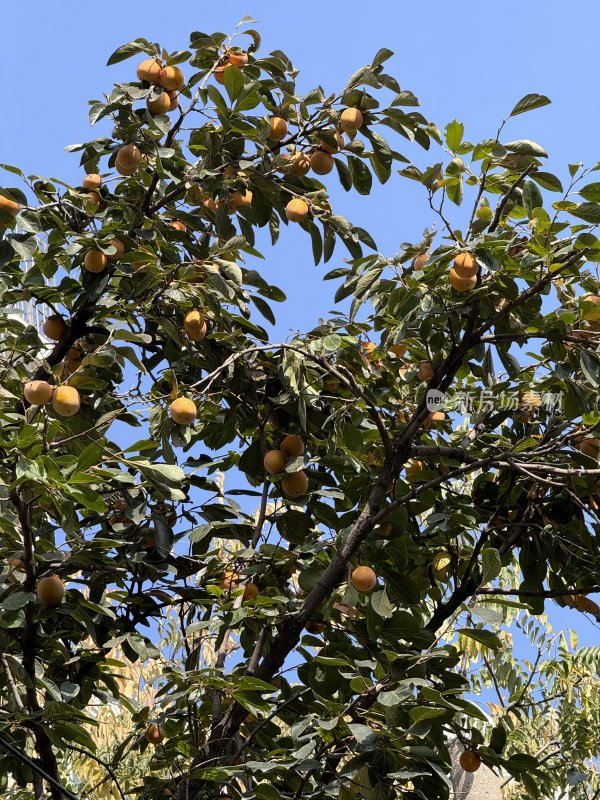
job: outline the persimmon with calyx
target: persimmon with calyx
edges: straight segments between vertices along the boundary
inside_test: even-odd
[[[67,327],[64,319],[61,315],[55,314],[47,317],[43,324],[42,329],[43,332],[46,337],[54,341],[59,341],[63,335]]]
[[[287,134],[288,130],[288,125],[285,119],[279,116],[273,116],[268,120],[269,128],[269,133],[268,138],[272,141],[279,142],[283,140]]]
[[[65,592],[65,586],[62,580],[59,576],[54,575],[41,578],[38,582],[36,588],[36,594],[40,602],[46,607],[57,606],[62,602]]]
[[[100,188],[102,184],[102,179],[100,175],[96,173],[88,173],[84,178],[82,182],[83,187],[90,190],[96,190]]]
[[[282,441],[280,445],[280,449],[284,456],[288,459],[296,458],[304,454],[305,450],[304,442],[300,436],[292,434],[286,436]]]
[[[434,425],[445,420],[446,416],[443,411],[430,412],[423,423],[423,429],[428,430]]]
[[[480,768],[482,762],[480,756],[475,751],[467,750],[462,753],[459,759],[460,766],[465,772],[474,773]]]
[[[0,194],[0,209],[8,213],[14,217],[18,215],[21,209],[20,204]]]
[[[223,207],[224,203],[223,199],[219,199],[208,197],[203,200],[202,203],[203,206],[210,209],[210,210],[215,212],[219,210],[219,209]]]
[[[89,211],[95,212],[102,204],[102,198],[98,191],[92,190],[87,192],[86,207]]]
[[[146,740],[151,744],[156,745],[160,744],[164,739],[164,733],[161,727],[156,724],[152,724],[146,729],[145,736]]]
[[[368,566],[359,566],[352,571],[351,581],[354,588],[361,592],[369,592],[377,585],[377,577],[375,572]]]
[[[214,76],[218,83],[224,84],[225,71],[230,70],[237,70],[239,71],[237,66],[228,63],[228,64],[217,66],[213,71]]]
[[[138,166],[141,160],[142,155],[140,149],[134,144],[130,143],[122,146],[117,152],[117,156],[124,166]]]
[[[303,177],[307,175],[311,167],[310,157],[306,153],[298,152],[291,155],[283,154],[282,156],[287,162],[282,169],[282,172],[293,175],[297,177]]]
[[[285,494],[291,498],[295,498],[306,494],[308,487],[308,477],[304,471],[298,471],[286,475],[282,482],[282,488]]]
[[[519,410],[530,413],[540,410],[542,403],[542,398],[539,393],[532,390],[523,393],[519,399]]]
[[[84,266],[86,270],[92,273],[100,273],[105,270],[108,262],[108,257],[102,251],[96,250],[91,250],[86,253],[84,260]]]
[[[108,243],[111,247],[115,248],[116,252],[107,256],[108,260],[115,261],[121,258],[125,252],[125,246],[123,242],[117,238],[113,238]]]
[[[184,329],[188,336],[192,341],[199,342],[205,338],[207,330],[203,309],[194,309],[186,314],[184,321]]]
[[[420,460],[413,460],[408,463],[405,468],[406,477],[407,481],[412,483],[417,482],[422,479],[422,474],[425,470],[426,466],[424,462]]]
[[[121,176],[126,177],[131,177],[136,171],[138,167],[132,167],[126,166],[117,158],[115,161],[115,169]]]
[[[191,205],[200,205],[206,198],[206,194],[199,184],[194,184],[187,190],[186,197],[187,202]]]
[[[263,460],[265,471],[269,474],[277,474],[281,473],[285,470],[286,460],[284,454],[279,450],[271,450],[266,453]]]
[[[342,131],[352,132],[357,130],[363,125],[364,119],[362,112],[356,108],[346,108],[341,114],[339,120],[339,126]]]
[[[26,401],[33,405],[44,405],[51,401],[54,388],[47,381],[41,380],[36,380],[25,383],[24,387],[24,396]]]
[[[190,425],[196,417],[197,411],[196,405],[194,403],[191,399],[184,397],[180,397],[172,402],[169,408],[169,412],[171,417],[175,423],[183,425]]]
[[[115,168],[122,176],[131,176],[138,168],[142,158],[141,152],[136,145],[131,143],[122,146],[118,151],[115,162]]]
[[[309,216],[309,206],[302,198],[294,198],[287,203],[285,210],[286,216],[289,221],[296,222],[302,222]]]
[[[230,205],[232,209],[236,210],[239,208],[244,208],[248,209],[251,208],[253,196],[252,192],[249,190],[245,190],[244,192],[235,190],[230,194]]]
[[[251,582],[244,587],[243,597],[243,601],[253,600],[259,596],[260,592],[259,587],[255,583]]]
[[[79,393],[76,388],[68,385],[63,385],[56,388],[53,393],[52,401],[52,406],[55,412],[61,416],[72,416],[78,412],[80,408],[81,401]]]
[[[463,278],[470,278],[475,275],[476,275],[479,270],[479,265],[474,255],[467,252],[462,252],[454,260],[453,268],[457,275]]]
[[[457,273],[453,268],[450,272],[450,282],[453,289],[461,293],[465,293],[470,291],[476,287],[477,281],[477,275],[475,274],[470,277],[463,277]]]
[[[153,85],[158,85],[159,83],[162,67],[158,60],[151,58],[149,58],[142,61],[137,68],[137,76],[140,81],[145,81]]]
[[[418,255],[413,259],[412,265],[415,270],[421,270],[424,265],[427,261],[429,257],[428,253],[422,253]]]
[[[68,377],[69,376],[82,366],[83,354],[79,347],[73,346],[68,351],[63,361],[64,367],[63,374]]]
[[[248,63],[248,53],[245,51],[236,51],[232,49],[228,49],[226,54],[228,58],[228,63],[233,66],[240,67],[245,67]]]
[[[336,153],[346,145],[344,134],[338,131],[333,132],[328,132],[335,142],[335,145],[334,145],[322,138],[319,141],[319,147],[326,152],[331,154]]]
[[[317,150],[310,156],[310,164],[313,171],[318,175],[325,175],[330,173],[334,167],[334,160],[331,154],[322,150]]]
[[[221,580],[221,588],[229,592],[233,591],[239,583],[240,578],[237,572],[230,570],[226,570],[223,574]]]
[[[169,91],[181,90],[185,83],[185,78],[183,73],[179,67],[175,66],[166,66],[161,70],[158,82],[160,86]]]
[[[152,99],[148,98],[146,102],[147,108],[151,115],[161,115],[169,112],[171,105],[171,98],[167,91],[163,91],[159,96]]]

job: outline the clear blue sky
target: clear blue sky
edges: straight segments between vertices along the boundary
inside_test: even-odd
[[[438,0],[408,3],[402,0],[327,2],[307,0],[298,5],[252,0],[207,3],[196,0],[129,2],[110,0],[95,4],[72,0],[2,3],[3,123],[0,135],[0,161],[19,165],[27,172],[80,183],[79,154],[65,154],[65,144],[85,141],[94,135],[87,122],[87,101],[111,89],[113,82],[134,79],[136,58],[106,69],[106,59],[118,45],[141,36],[173,50],[187,47],[190,30],[230,32],[243,15],[253,15],[263,38],[262,53],[281,48],[301,71],[299,85],[301,92],[321,83],[327,92],[340,90],[354,70],[369,62],[381,46],[396,51],[386,70],[421,99],[423,113],[442,128],[455,117],[466,124],[465,138],[473,142],[495,135],[498,124],[519,98],[531,91],[549,95],[553,105],[512,120],[506,130],[506,140],[528,138],[542,143],[550,154],[549,168],[564,179],[567,162],[596,163],[600,157],[597,46],[600,5],[590,0],[572,0],[566,5],[555,0],[527,0],[516,5],[463,0],[460,4]],[[284,337],[290,328],[307,329],[332,306],[334,284],[319,282],[325,268],[313,266],[309,239],[297,228],[284,231],[281,244],[274,250],[265,250],[264,277],[280,285],[290,297],[276,335]],[[435,221],[416,185],[394,178],[384,187],[377,186],[370,200],[333,191],[335,209],[371,232],[383,253],[392,255],[403,241],[420,240],[423,229]],[[585,641],[597,639],[597,632],[576,612],[551,612],[557,624],[568,624],[584,632]],[[328,269],[338,265],[345,253],[339,245]],[[0,172],[0,185],[14,185],[14,177]]]
[[[427,3],[398,0],[326,3],[315,0],[289,5],[259,0],[232,0],[226,3],[206,3],[195,0],[130,2],[110,0],[94,5],[74,0],[4,4],[2,12],[2,55],[10,80],[3,80],[4,125],[0,134],[2,162],[19,163],[26,171],[79,181],[78,154],[65,154],[64,145],[93,138],[87,122],[87,101],[111,89],[113,82],[133,78],[136,59],[105,69],[106,58],[119,45],[141,35],[172,50],[187,46],[190,30],[230,32],[242,16],[249,13],[257,19],[265,53],[277,48],[285,51],[301,71],[299,84],[302,91],[321,83],[327,91],[338,91],[357,68],[369,62],[380,47],[386,46],[396,53],[387,70],[421,99],[424,114],[442,127],[455,117],[466,124],[465,138],[473,142],[495,134],[499,121],[522,95],[533,91],[550,95],[554,105],[514,119],[507,128],[507,139],[530,138],[544,144],[559,175],[565,175],[567,161],[597,162],[600,154],[596,131],[600,115],[597,80],[597,35],[600,6],[587,0],[574,0],[567,6],[546,0],[527,0],[516,7],[465,0],[460,4],[431,0]],[[434,220],[419,186],[394,178],[384,187],[377,187],[370,203],[354,194],[335,191],[336,210],[372,232],[382,252],[392,255],[402,241],[419,240],[422,230]],[[331,307],[334,283],[318,284],[323,268],[312,266],[309,239],[296,228],[284,233],[282,245],[268,255],[264,268],[267,279],[277,282],[295,301],[277,330],[280,336],[293,327],[304,329]],[[324,180],[333,185],[334,173]]]

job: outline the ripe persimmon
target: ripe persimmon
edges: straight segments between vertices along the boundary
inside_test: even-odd
[[[154,85],[158,85],[162,68],[161,64],[157,59],[149,58],[142,61],[137,68],[137,76],[140,81],[145,81]]]
[[[191,399],[184,397],[180,397],[172,402],[169,408],[169,412],[171,417],[175,423],[183,425],[190,425],[196,417],[197,411],[196,405],[194,403]]]
[[[325,175],[331,172],[334,167],[334,160],[331,154],[321,150],[317,150],[310,156],[310,164],[313,171],[318,175]]]
[[[164,88],[169,91],[178,91],[184,86],[185,82],[184,74],[178,66],[165,66],[160,73],[158,83]]]
[[[356,108],[346,108],[341,114],[339,120],[339,126],[342,131],[349,131],[347,132],[357,131],[363,124],[364,119],[361,111]]]
[[[42,405],[51,401],[54,389],[46,380],[35,380],[26,383],[24,386],[24,396],[26,401],[33,405]]]
[[[274,116],[269,119],[269,139],[273,141],[278,142],[284,139],[288,131],[288,125],[285,119],[279,116]]]
[[[297,471],[299,472],[290,473],[284,478],[281,485],[283,490],[286,495],[292,498],[295,498],[306,494],[308,487],[308,477],[304,471]]]
[[[354,588],[361,592],[367,592],[372,590],[377,584],[377,577],[375,572],[368,566],[359,566],[352,571],[351,581]]]
[[[90,250],[86,253],[83,264],[86,270],[92,273],[100,273],[105,270],[108,262],[108,258],[101,250]]]
[[[79,393],[76,388],[68,385],[57,386],[53,393],[52,401],[52,406],[55,412],[61,416],[72,416],[79,411],[81,402]]]
[[[308,217],[309,211],[309,207],[305,200],[298,198],[294,198],[289,201],[285,208],[286,217],[289,221],[296,222],[302,222]]]

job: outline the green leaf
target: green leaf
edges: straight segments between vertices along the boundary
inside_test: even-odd
[[[385,62],[387,60],[394,55],[394,52],[386,48],[381,48],[377,53],[374,58],[371,66],[374,68]]]
[[[238,98],[244,87],[244,79],[241,70],[236,67],[231,67],[224,70],[223,75],[223,84],[232,103]]]
[[[339,159],[334,159],[335,164],[340,182],[345,191],[349,191],[352,187],[352,175],[346,164]]]
[[[365,163],[355,156],[348,156],[348,162],[354,186],[360,195],[368,195],[371,193],[372,185],[372,175]]]
[[[326,336],[323,340],[323,348],[329,352],[333,352],[339,349],[342,343],[342,339],[340,335],[336,334],[331,334]]]
[[[577,204],[575,208],[570,208],[570,213],[574,216],[593,224],[600,224],[600,204],[590,202],[586,203]]]
[[[484,585],[494,580],[500,574],[502,567],[501,559],[498,551],[494,548],[483,548],[481,555],[482,556],[481,571],[482,575],[481,580],[481,585]]]
[[[522,203],[530,220],[532,218],[534,209],[542,207],[543,203],[543,198],[540,190],[536,184],[531,180],[527,180],[523,186]]]
[[[136,54],[149,51],[150,45],[149,43],[145,38],[140,38],[123,45],[116,49],[109,58],[107,62],[107,66],[115,64],[127,59]]]
[[[276,319],[269,305],[265,300],[255,295],[251,298],[253,302],[259,311],[271,324],[276,325]]]
[[[478,629],[461,629],[456,632],[461,634],[478,642],[488,648],[494,650],[498,650],[502,648],[502,643],[496,634],[490,631]]]
[[[403,689],[399,688],[392,690],[380,693],[377,699],[380,704],[386,707],[395,707],[405,702],[410,698],[412,698],[412,691],[409,686]]]
[[[531,179],[544,188],[549,191],[564,192],[562,184],[558,177],[549,172],[539,171],[531,173]]]
[[[22,170],[16,167],[4,163],[0,163],[0,168],[19,176],[19,177],[24,178],[24,174]]]
[[[97,443],[91,443],[80,453],[75,467],[73,471],[77,473],[85,472],[87,469],[100,463],[102,456],[102,449]]]
[[[403,90],[392,100],[391,106],[418,106],[421,104],[417,98],[411,91]]]
[[[590,383],[595,387],[600,386],[600,361],[596,355],[586,349],[582,349],[580,357],[580,365],[583,373]]]
[[[14,611],[23,607],[36,598],[32,593],[26,592],[19,592],[6,596],[0,603],[1,608],[7,611]]]
[[[595,203],[600,202],[600,182],[593,182],[580,189],[578,193],[582,196],[585,200],[590,201]]]
[[[536,157],[547,157],[548,154],[542,146],[530,140],[519,140],[504,145],[507,150],[518,153],[518,154]]]
[[[550,99],[546,96],[533,93],[525,96],[515,105],[509,116],[513,117],[547,105],[551,103]]]
[[[434,718],[448,714],[448,709],[437,707],[421,706],[410,709],[409,716],[413,722],[419,722],[428,719]]]
[[[139,470],[141,474],[151,482],[155,484],[176,488],[180,487],[186,475],[179,466],[167,464],[157,464],[144,460],[140,461],[128,462]]]
[[[394,608],[389,599],[385,588],[375,592],[371,596],[371,607],[376,614],[381,617],[387,619],[392,617]]]
[[[11,234],[6,238],[15,252],[20,256],[23,261],[29,261],[37,250],[38,248],[38,243],[36,237],[30,234]]]
[[[447,125],[445,131],[445,140],[448,147],[452,153],[456,153],[462,142],[464,131],[464,125],[458,121],[454,120]]]

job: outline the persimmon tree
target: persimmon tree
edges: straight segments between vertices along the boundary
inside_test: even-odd
[[[108,95],[90,104],[90,122],[113,125],[107,135],[67,148],[80,154],[83,178],[77,187],[3,166],[20,184],[0,189],[0,288],[5,309],[26,301],[45,311],[43,333],[8,312],[1,319],[0,734],[2,795],[13,798],[95,796],[162,798],[445,798],[450,791],[448,742],[458,737],[468,770],[482,762],[506,775],[529,796],[545,796],[577,770],[570,797],[588,797],[598,726],[576,738],[562,730],[564,747],[547,760],[532,756],[522,725],[539,732],[551,710],[553,676],[517,663],[506,636],[515,614],[529,626],[553,602],[596,617],[598,509],[600,286],[595,265],[600,259],[600,184],[582,164],[569,165],[567,183],[545,169],[542,145],[505,136],[506,124],[550,102],[537,93],[523,97],[489,140],[470,144],[456,120],[442,132],[419,112],[417,98],[384,71],[391,51],[383,49],[342,88],[325,87],[297,96],[294,65],[280,50],[260,57],[260,34],[247,28],[233,37],[193,32],[188,50],[169,53],[143,38],[120,47],[108,60],[119,80]],[[265,326],[286,296],[261,275],[256,237],[263,227],[275,247],[287,224],[300,226],[309,236],[315,263],[336,263],[322,279],[337,282],[335,315],[285,342],[272,342]],[[390,258],[378,252],[371,234],[336,213],[328,192],[334,184],[369,198],[373,182],[392,179],[419,183],[432,226]],[[592,698],[568,686],[566,650],[555,669],[579,730],[599,713]],[[488,684],[509,696],[490,719],[469,694]],[[123,674],[138,663],[145,693],[127,690]],[[114,738],[94,733],[118,712]],[[105,776],[82,785],[81,762]],[[597,677],[596,656],[588,656],[585,681]]]

